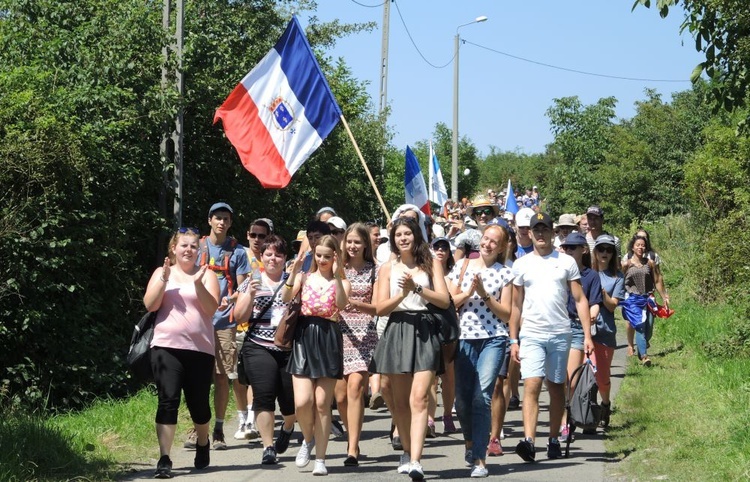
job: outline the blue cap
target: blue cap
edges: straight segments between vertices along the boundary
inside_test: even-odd
[[[563,246],[585,246],[588,244],[584,235],[578,232],[571,232],[565,239],[563,243],[560,244]]]
[[[213,215],[215,211],[222,210],[226,210],[230,212],[233,216],[233,209],[227,203],[223,202],[219,202],[214,204],[210,207],[208,214],[209,218]]]

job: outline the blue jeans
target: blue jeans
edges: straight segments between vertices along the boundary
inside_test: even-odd
[[[638,352],[639,358],[644,358],[647,354],[647,347],[648,343],[652,337],[654,322],[654,317],[648,309],[644,309],[645,313],[645,321],[643,325],[643,329],[635,332],[635,341]]]
[[[472,441],[472,454],[474,459],[485,460],[491,425],[491,400],[495,385],[504,357],[508,337],[503,336],[493,338],[468,340],[460,339],[455,364],[456,404],[457,414],[460,421],[464,439]]]

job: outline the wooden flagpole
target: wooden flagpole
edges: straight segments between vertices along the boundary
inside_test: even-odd
[[[367,175],[385,215],[385,223],[389,222],[391,216],[377,187],[355,139],[345,118],[342,113],[340,118],[347,132]]]

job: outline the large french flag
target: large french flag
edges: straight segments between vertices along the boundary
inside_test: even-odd
[[[292,18],[284,33],[270,52],[246,75],[216,112],[213,123],[221,119],[227,137],[237,151],[244,167],[257,178],[265,188],[284,188],[290,181],[292,176],[318,147],[337,124],[342,114],[300,25],[296,17]]]
[[[431,215],[430,207],[426,185],[417,159],[408,145],[405,156],[405,200],[406,204],[412,204],[417,206],[425,215]]]

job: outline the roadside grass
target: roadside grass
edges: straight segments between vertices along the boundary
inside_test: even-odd
[[[112,480],[129,471],[141,469],[145,466],[155,466],[159,454],[154,425],[154,416],[157,404],[157,399],[153,386],[147,386],[127,400],[99,400],[83,411],[47,417],[39,414],[8,413],[0,422],[0,480],[7,481],[48,480]],[[183,401],[175,444],[181,444],[183,437],[191,424]]]
[[[650,368],[643,368],[634,357],[629,360],[625,378],[615,400],[616,409],[608,435],[607,451],[620,462],[610,467],[608,475],[615,480],[750,480],[750,358],[709,357],[704,349],[705,344],[720,339],[738,318],[733,306],[703,304],[696,300],[696,286],[690,276],[690,268],[700,236],[690,229],[684,219],[672,218],[661,224],[648,227],[662,257],[667,288],[670,293],[676,314],[666,320],[657,319],[649,353],[654,365]],[[618,328],[625,330],[623,322]]]

